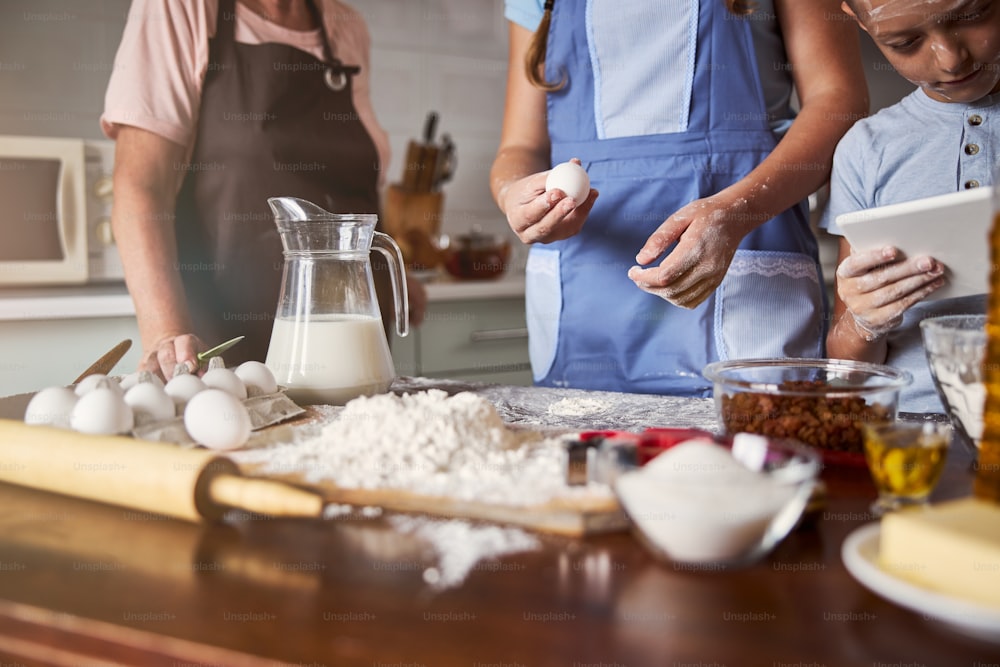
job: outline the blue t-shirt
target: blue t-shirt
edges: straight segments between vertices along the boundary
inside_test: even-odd
[[[991,184],[1000,152],[1000,94],[988,96],[972,104],[937,102],[918,89],[897,103],[855,124],[839,142],[834,156],[830,200],[821,225],[834,234],[840,234],[834,219],[840,214],[953,192],[968,188]]]
[[[747,18],[750,22],[763,95],[770,121],[771,128],[779,139],[784,135],[796,115],[792,105],[793,83],[790,66],[774,7],[774,0],[759,0],[753,4],[754,10]],[[505,0],[505,18],[533,32],[537,29],[543,15],[544,0]]]
[[[1000,145],[1000,95],[992,95],[970,104],[937,102],[918,89],[899,102],[855,124],[839,143],[834,156],[829,202],[820,226],[835,234],[842,234],[835,221],[840,214],[992,184]],[[917,412],[942,412],[943,408],[933,386],[920,335],[919,322],[924,318],[939,315],[985,312],[986,296],[921,302],[908,310],[901,325],[889,334],[887,364],[909,370],[914,376],[914,384],[903,392],[901,410]]]

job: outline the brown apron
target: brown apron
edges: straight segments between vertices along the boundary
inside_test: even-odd
[[[253,45],[234,42],[235,0],[220,0],[215,37],[210,40],[209,65],[204,84],[194,151],[178,197],[176,228],[179,264],[196,333],[210,346],[243,334],[247,338],[224,355],[228,366],[250,359],[265,360],[279,294],[283,261],[281,245],[267,199],[276,195],[304,198],[334,213],[379,213],[377,182],[380,165],[375,145],[359,118],[353,102],[350,81],[339,92],[325,82],[326,64],[305,52],[288,45],[272,43]],[[384,263],[373,260],[383,321],[392,318],[388,276]]]

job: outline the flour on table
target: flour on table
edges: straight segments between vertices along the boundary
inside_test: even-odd
[[[305,483],[331,482],[343,488],[403,490],[422,495],[509,506],[537,506],[557,497],[610,496],[610,489],[601,485],[570,488],[565,481],[565,451],[560,441],[533,431],[509,430],[490,401],[468,391],[449,396],[445,391],[434,389],[405,395],[384,394],[353,399],[326,424],[297,433],[291,441],[230,454],[239,464],[256,464],[260,474],[297,474]]]
[[[540,505],[554,498],[611,496],[607,486],[571,487],[565,483],[565,454],[562,442],[533,431],[509,430],[490,401],[467,391],[450,396],[444,391],[433,389],[400,396],[389,394],[354,399],[341,409],[320,413],[318,423],[275,431],[275,439],[257,443],[255,448],[228,453],[239,465],[254,464],[259,474],[296,474],[306,483],[332,482],[344,488],[393,489],[440,497],[509,506]],[[540,539],[522,529],[461,520],[392,514],[385,519],[394,530],[424,542],[435,554],[435,564],[423,570],[423,580],[438,591],[459,585],[480,561],[538,548]],[[359,509],[346,505],[328,504],[323,516],[333,520],[358,517]],[[378,508],[361,508],[360,518],[378,516]]]
[[[606,402],[591,398],[584,398],[574,397],[559,400],[549,405],[548,412],[555,415],[564,416],[584,416],[605,410],[608,406]]]
[[[443,520],[417,516],[394,515],[387,520],[399,533],[412,535],[427,543],[437,555],[437,566],[425,569],[423,573],[424,582],[437,589],[450,588],[461,584],[473,568],[481,561],[520,552],[534,550],[541,546],[537,537],[521,529],[491,525],[477,525],[461,519]]]

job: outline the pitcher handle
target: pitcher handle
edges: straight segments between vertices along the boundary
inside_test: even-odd
[[[405,278],[405,267],[401,250],[391,236],[380,232],[374,232],[372,243],[372,248],[384,255],[389,265],[391,282],[394,298],[396,327],[397,333],[401,338],[407,336],[409,331],[408,319],[409,315],[408,290]]]

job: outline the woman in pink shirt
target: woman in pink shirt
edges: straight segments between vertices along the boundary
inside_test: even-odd
[[[271,196],[298,196],[336,213],[378,213],[378,187],[389,158],[387,137],[375,119],[369,97],[369,33],[361,15],[337,0],[133,0],[107,92],[102,128],[116,143],[112,228],[122,252],[127,284],[135,304],[143,349],[141,367],[169,376],[178,362],[197,368],[196,352],[229,338],[244,334],[247,339],[226,354],[228,364],[265,359],[280,283],[282,260],[280,241],[266,200]],[[412,311],[419,322],[422,290],[414,284]],[[380,296],[390,296],[386,285],[380,285]]]

